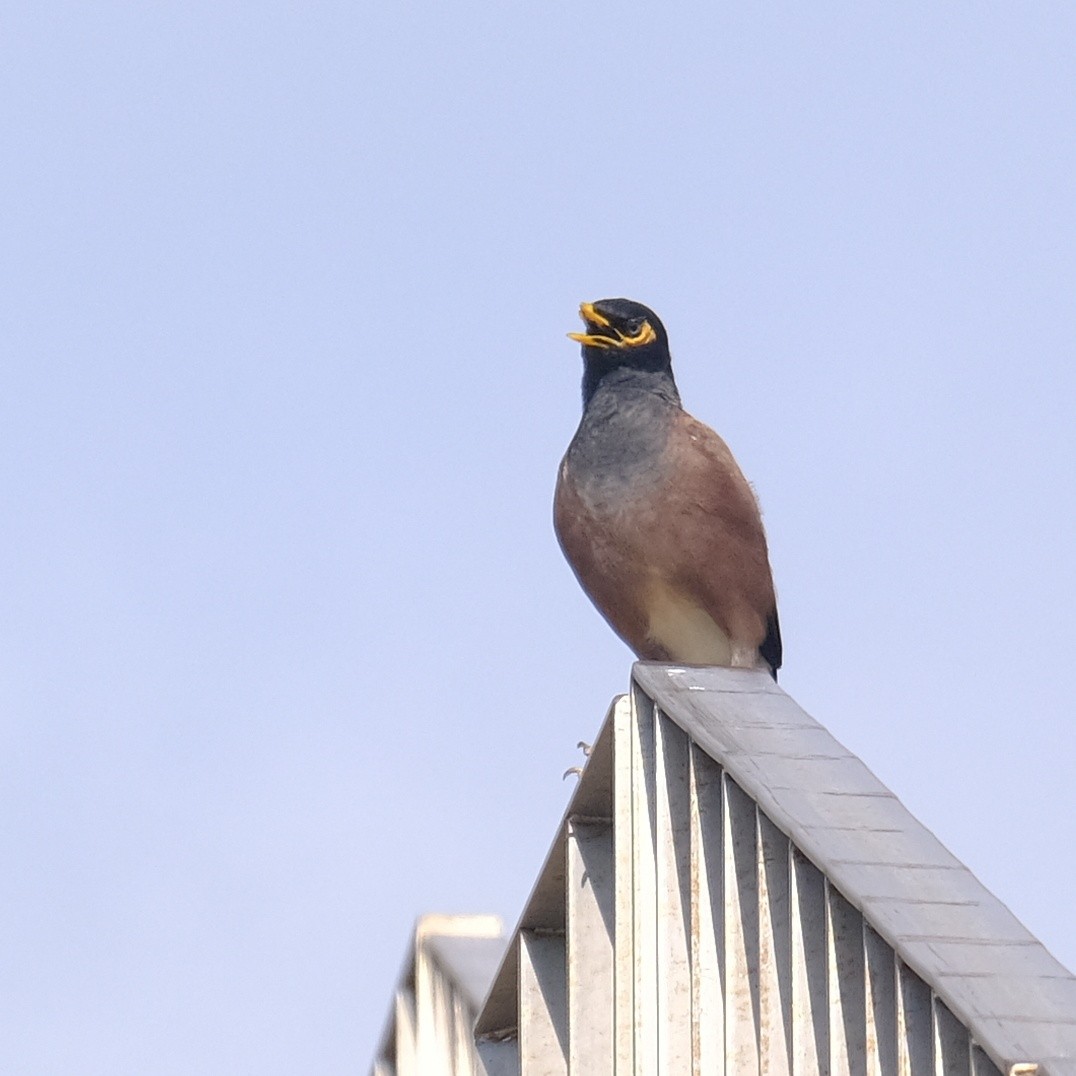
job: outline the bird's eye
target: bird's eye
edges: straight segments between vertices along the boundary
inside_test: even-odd
[[[635,337],[639,335],[641,331],[643,323],[639,318],[629,323],[628,328],[628,335],[631,337]]]

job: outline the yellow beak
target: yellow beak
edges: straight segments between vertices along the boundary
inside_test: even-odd
[[[608,319],[597,311],[592,303],[585,302],[580,305],[580,315],[587,324],[606,328],[610,327],[610,323]]]
[[[583,302],[580,307],[580,314],[588,329],[592,327],[611,329],[615,336],[602,335],[595,333],[567,333],[568,337],[587,346],[602,348],[628,348],[648,345],[657,339],[657,334],[648,321],[643,321],[635,335],[629,337],[612,325],[608,318],[597,311],[592,303]]]
[[[592,303],[585,302],[580,305],[580,316],[588,327],[593,326],[610,328],[610,321],[597,311]],[[603,335],[573,332],[567,334],[569,338],[585,345],[606,348],[616,346],[616,342],[610,338]]]

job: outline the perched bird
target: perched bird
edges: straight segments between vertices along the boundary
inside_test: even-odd
[[[756,497],[722,438],[683,409],[673,375],[666,328],[652,311],[638,302],[617,298],[582,304],[580,311],[587,331],[568,335],[581,343],[584,363],[582,419],[560,467],[554,503],[554,523],[559,542],[582,587],[612,628],[641,658],[665,662],[767,668],[775,679],[782,660],[780,630],[766,541]]]

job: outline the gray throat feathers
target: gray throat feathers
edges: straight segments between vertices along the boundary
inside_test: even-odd
[[[606,385],[602,383],[588,402],[578,429],[569,448],[567,461],[577,488],[585,499],[603,501],[631,489],[637,493],[648,477],[656,482],[660,479],[660,463],[672,423],[681,409],[673,386],[671,395],[655,392],[651,387],[629,384]]]

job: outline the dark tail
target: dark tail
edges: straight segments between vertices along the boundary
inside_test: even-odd
[[[769,665],[771,674],[776,683],[778,679],[778,671],[782,663],[782,645],[778,615],[776,607],[767,621],[767,634],[759,649],[759,653]]]

